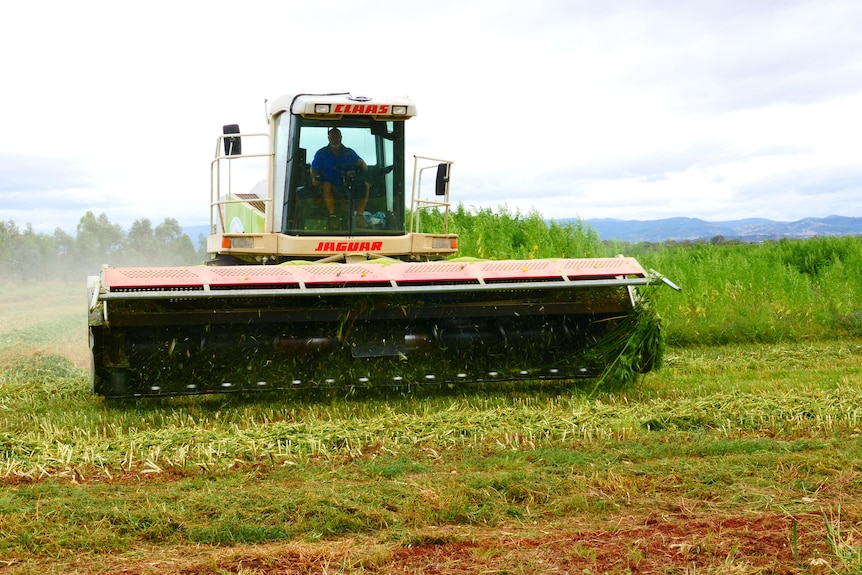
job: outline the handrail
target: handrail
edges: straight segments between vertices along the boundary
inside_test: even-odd
[[[451,170],[452,161],[424,156],[414,155],[414,166],[409,228],[412,233],[419,233],[420,227],[420,211],[440,207],[444,207],[444,233],[448,233],[448,224],[450,203],[449,200],[449,187],[446,186],[443,200],[422,199],[421,194],[421,180],[422,172],[429,169],[436,169],[441,164],[447,164]],[[433,162],[433,165],[419,167],[419,160],[427,162]]]
[[[248,199],[229,199],[233,193],[231,189],[231,165],[234,160],[241,159],[274,157],[270,135],[266,133],[233,133],[219,135],[216,142],[215,158],[211,161],[210,178],[210,233],[212,233],[215,226],[215,219],[214,215],[217,211],[219,227],[217,233],[225,233],[226,229],[223,210],[218,208],[224,205],[234,203],[247,203]],[[267,140],[267,152],[231,155],[223,153],[225,138],[262,138]],[[227,190],[222,200],[222,172],[221,165],[222,161],[227,161],[228,170],[227,177]],[[270,211],[273,199],[267,190],[267,197],[254,199],[263,203],[266,211]]]

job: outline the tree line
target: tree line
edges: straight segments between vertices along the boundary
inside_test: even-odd
[[[45,280],[68,281],[79,281],[87,275],[96,275],[103,264],[118,266],[146,266],[193,265],[201,263],[206,259],[204,238],[199,236],[197,248],[175,219],[169,217],[155,227],[148,218],[135,220],[127,232],[118,224],[112,223],[104,213],[97,216],[90,211],[79,220],[74,237],[58,227],[52,235],[36,232],[29,223],[22,229],[12,220],[0,221],[0,266],[3,281]]]

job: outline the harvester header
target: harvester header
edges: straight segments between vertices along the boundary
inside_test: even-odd
[[[403,97],[364,97],[345,93],[285,95],[270,103],[267,132],[243,133],[237,124],[224,125],[211,166],[209,259],[200,267],[106,268],[88,279],[93,392],[108,397],[135,397],[301,388],[529,380],[607,379],[610,367],[623,381],[652,368],[661,358],[659,322],[644,300],[642,289],[664,279],[629,257],[486,261],[455,258],[459,241],[448,225],[452,161],[414,155],[412,187],[408,195],[405,123],[417,113],[413,102]],[[251,167],[263,177],[249,186],[239,182]],[[425,220],[436,222],[434,230],[423,230]]]

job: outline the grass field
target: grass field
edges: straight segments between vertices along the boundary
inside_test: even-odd
[[[7,287],[0,311],[0,571],[11,573],[663,573],[710,574],[799,573],[862,573],[862,340],[849,336],[670,345],[663,368],[623,392],[590,396],[562,386],[510,386],[365,394],[214,396],[110,403],[89,394],[84,283]]]

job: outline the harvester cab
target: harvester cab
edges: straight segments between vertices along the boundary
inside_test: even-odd
[[[448,232],[450,161],[415,156],[411,197],[406,194],[405,122],[417,113],[412,102],[404,98],[367,98],[341,94],[284,96],[271,103],[267,133],[243,134],[236,124],[224,127],[211,168],[209,266],[138,268],[103,267],[100,275],[88,277],[92,391],[106,397],[138,397],[287,389],[539,380],[625,382],[655,366],[661,359],[660,324],[641,287],[662,283],[663,277],[627,257],[485,261],[453,258],[458,238]],[[245,162],[260,163],[267,176],[262,183],[245,182]],[[435,233],[422,232],[421,219],[432,210]]]
[[[343,94],[280,96],[268,109],[268,133],[242,134],[236,124],[225,126],[212,165],[210,236],[207,245],[213,257],[210,265],[271,264],[294,260],[342,259],[351,263],[381,256],[414,261],[441,259],[457,251],[457,236],[446,233],[449,202],[448,182],[452,162],[415,156],[412,197],[406,195],[405,123],[417,113],[414,103],[406,98],[373,98]],[[249,189],[239,188],[235,180],[239,162],[263,160],[266,165],[267,180]],[[443,214],[443,233],[425,234],[419,231],[422,211],[437,207]],[[432,168],[436,173],[433,185],[425,186],[418,176]]]

